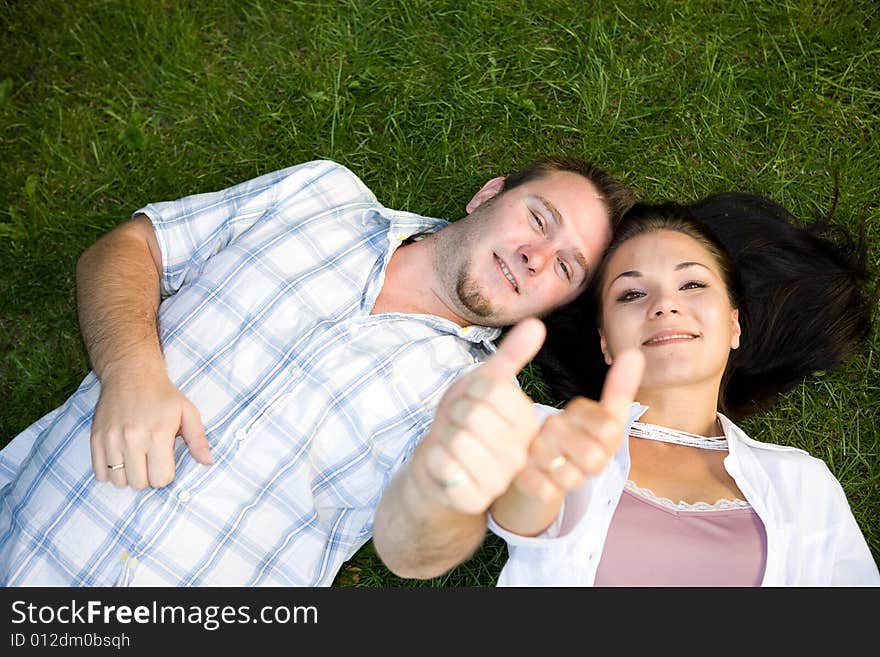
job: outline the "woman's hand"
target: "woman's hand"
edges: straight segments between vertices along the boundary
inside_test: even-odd
[[[629,418],[630,408],[640,384],[644,368],[644,356],[639,350],[629,350],[618,354],[608,372],[599,401],[579,397],[571,400],[562,411],[547,418],[531,445],[527,467],[517,476],[513,485],[520,493],[543,500],[557,499],[563,492],[581,486],[586,478],[601,471],[621,446]]]

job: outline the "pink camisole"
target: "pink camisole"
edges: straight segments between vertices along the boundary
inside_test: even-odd
[[[609,528],[595,580],[595,586],[760,586],[766,562],[766,534],[762,523],[752,508],[742,501],[738,508],[725,508],[731,505],[679,505],[654,497],[652,493],[627,482]]]

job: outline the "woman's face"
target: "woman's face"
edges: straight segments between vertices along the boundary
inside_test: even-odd
[[[635,237],[621,244],[610,259],[602,288],[603,325],[600,329],[602,350],[609,365],[615,354],[628,347],[640,348],[645,357],[646,365],[641,387],[644,389],[706,382],[719,385],[729,356],[729,351],[739,346],[740,329],[737,310],[732,307],[716,260],[703,245],[691,237],[677,231],[659,230]]]

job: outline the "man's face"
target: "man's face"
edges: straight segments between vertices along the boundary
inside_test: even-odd
[[[440,261],[455,312],[468,322],[499,326],[510,325],[528,316],[542,316],[575,298],[584,288],[611,236],[609,215],[594,185],[582,176],[568,171],[554,171],[501,193],[502,178],[490,181],[474,198],[468,208],[470,214],[447,228]]]

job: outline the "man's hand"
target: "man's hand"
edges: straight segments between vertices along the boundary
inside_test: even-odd
[[[163,371],[150,374],[141,372],[133,376],[105,377],[93,419],[90,443],[93,469],[98,481],[110,480],[116,486],[130,486],[135,489],[165,486],[173,480],[175,473],[173,446],[176,435],[181,435],[195,460],[206,465],[213,463],[200,415],[197,409],[173,384]]]
[[[521,322],[510,331],[497,351],[479,367],[458,379],[446,392],[439,405],[431,431],[420,446],[413,460],[422,460],[423,466],[414,468],[423,495],[456,511],[467,514],[482,514],[495,499],[508,488],[513,478],[526,464],[529,445],[539,427],[532,400],[517,386],[515,378],[520,369],[534,357],[544,340],[545,330],[543,323],[536,319],[528,319]]]
[[[571,399],[562,412],[547,418],[531,446],[527,467],[514,480],[513,487],[521,494],[542,500],[553,500],[566,491],[579,487],[588,476],[595,475],[603,469],[622,444],[631,406],[640,384],[644,368],[644,356],[639,350],[629,350],[618,354],[608,372],[599,402],[583,398]]]

